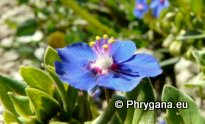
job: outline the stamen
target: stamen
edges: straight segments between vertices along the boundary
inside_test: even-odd
[[[96,36],[96,40],[100,40],[101,39],[100,36]]]
[[[110,47],[106,44],[105,43],[102,47],[105,49],[108,49]]]
[[[114,38],[113,37],[109,39],[108,42],[110,44],[115,42]]]
[[[89,44],[90,47],[94,46],[96,43],[93,41],[92,40]]]
[[[108,37],[107,33],[106,35],[105,33],[103,36],[104,39],[107,39]]]

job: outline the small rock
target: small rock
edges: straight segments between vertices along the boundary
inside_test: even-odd
[[[32,65],[32,63],[33,65],[32,60],[26,59],[24,61],[23,59],[22,65],[27,66],[28,65]]]
[[[3,112],[3,107],[0,103],[0,114],[4,113]]]
[[[0,58],[4,58],[0,61],[4,62],[13,61],[17,59],[18,59],[19,55],[15,52],[17,51],[12,50],[10,51],[5,52],[5,54]]]
[[[11,47],[13,42],[13,38],[11,37],[7,37],[9,38],[4,38],[1,42],[1,46],[6,47]]]
[[[17,71],[13,72],[10,74],[13,79],[18,80],[23,80],[23,79],[18,71],[16,72]]]
[[[198,73],[199,70],[197,64],[191,61],[187,60],[183,58],[181,58],[179,62],[175,65],[175,70],[177,73],[182,71],[185,70],[189,70],[189,71],[194,73]]]
[[[21,43],[27,43],[32,42],[36,42],[40,41],[43,37],[43,36],[42,32],[38,31],[36,31],[33,35],[29,36],[22,36],[17,38],[17,41]]]
[[[34,53],[34,54],[36,57],[37,58],[40,60],[42,60],[45,50],[44,48],[40,48],[36,49],[36,51]]]
[[[3,107],[0,103],[0,124],[3,124],[3,115],[2,117],[3,111]]]
[[[4,51],[4,49],[2,48],[0,48],[0,56],[2,56]]]

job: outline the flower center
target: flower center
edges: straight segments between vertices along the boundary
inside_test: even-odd
[[[113,59],[111,57],[107,57],[101,56],[103,57],[99,57],[96,61],[94,65],[97,67],[101,68],[102,69],[108,69],[113,63]]]
[[[105,74],[109,72],[109,70],[113,64],[113,60],[109,53],[110,49],[111,46],[109,46],[115,42],[114,38],[108,38],[108,36],[107,35],[103,35],[103,38],[101,38],[98,36],[96,37],[96,41],[94,41],[90,42],[90,46],[96,54],[97,56],[97,58],[95,62],[90,63],[90,69],[95,70],[93,71],[97,74]]]
[[[98,57],[96,61],[90,65],[91,69],[95,71],[96,74],[107,74],[109,70],[109,69],[113,64],[113,59],[111,57],[105,56],[102,56]]]
[[[143,10],[144,9],[144,5],[140,3],[136,5],[136,8],[139,10]]]

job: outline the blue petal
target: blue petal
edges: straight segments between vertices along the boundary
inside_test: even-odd
[[[158,8],[153,9],[153,16],[155,17],[159,17],[162,9],[161,7],[156,7]]]
[[[136,51],[136,47],[134,42],[130,41],[118,41],[120,40],[117,41],[112,44],[111,43],[110,53],[116,63],[119,63],[130,58],[134,53]]]
[[[136,9],[134,10],[134,14],[136,17],[140,19],[143,18],[144,15],[148,12],[148,8],[145,6],[144,10],[140,10]]]
[[[80,42],[79,43],[75,43],[67,46],[67,47],[57,49],[57,51],[62,61],[64,61],[74,63],[77,61],[82,61],[95,60],[96,58],[96,56],[92,50],[86,43]]]
[[[141,3],[147,0],[136,0],[136,3]]]
[[[70,77],[77,79],[81,77],[83,75],[89,71],[87,68],[88,64],[86,64],[86,62],[83,63],[79,61],[78,63],[74,64],[60,62],[56,61],[55,64],[56,73],[59,75],[69,77],[67,78],[72,78]],[[67,82],[69,82],[68,80]]]
[[[144,15],[148,12],[149,8],[146,2],[146,0],[136,0],[136,6],[138,4],[142,4],[144,8],[142,9],[144,10],[140,10],[136,8],[134,10],[134,15],[138,18],[140,19],[143,18]]]
[[[164,6],[165,8],[169,6],[169,1],[167,0],[165,0]]]
[[[138,19],[142,19],[145,13],[143,13],[140,11],[135,9],[134,12],[135,17],[140,18]]]
[[[159,17],[162,10],[168,7],[169,5],[169,4],[168,0],[165,0],[164,3],[159,2],[161,1],[156,0],[152,2],[150,6],[150,8],[154,9],[153,10],[153,14],[155,17]]]
[[[150,7],[152,9],[156,8],[160,3],[160,1],[159,0],[155,0],[151,2]]]
[[[85,90],[89,90],[96,86],[95,81],[94,82],[95,78],[94,73],[88,69],[89,64],[90,62],[95,60],[96,58],[96,56],[88,45],[84,43],[76,43],[63,48],[57,50],[62,62],[55,62],[55,66],[56,72],[62,81],[64,81],[68,83],[72,86],[79,89]]]
[[[137,71],[139,75],[143,77],[154,77],[162,73],[161,67],[159,66],[158,62],[152,55],[146,54],[137,54],[135,55],[131,58],[129,60],[125,61],[120,64],[122,66],[123,70],[131,70],[132,73],[137,73]]]
[[[75,73],[73,71],[72,74],[68,72],[67,71],[62,74],[63,73],[58,73],[58,70],[57,73],[59,77],[62,81],[66,82],[70,85],[78,89],[89,91],[93,89],[96,85],[96,78],[94,74],[95,73],[93,73],[90,71],[85,71],[78,73],[80,74],[73,75],[71,75]],[[56,65],[56,67],[59,67],[59,65]]]
[[[132,77],[125,75],[116,74],[112,73],[109,73],[109,74],[99,77],[97,81],[98,85],[104,87],[109,88],[114,90],[125,91],[123,92],[131,91],[133,89],[139,84],[143,77]]]

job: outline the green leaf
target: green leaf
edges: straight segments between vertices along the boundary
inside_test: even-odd
[[[35,108],[36,114],[40,121],[44,123],[48,122],[52,117],[56,115],[59,110],[61,110],[59,103],[53,98],[47,94],[40,90],[32,88],[26,88],[26,92],[28,96]]]
[[[56,50],[50,47],[47,47],[46,51],[44,55],[44,64],[47,65],[54,66],[54,62],[56,61],[60,61],[60,59]]]
[[[184,85],[188,87],[205,87],[205,77],[203,73],[200,73],[196,76],[197,77],[185,84]]]
[[[175,24],[178,30],[180,30],[184,24],[183,21],[184,18],[183,13],[179,12],[177,14],[176,13]]]
[[[170,4],[173,6],[178,8],[179,7],[183,7],[184,10],[187,6],[185,8],[184,6],[188,4],[188,1],[186,0],[169,0]]]
[[[200,51],[194,50],[192,53],[195,59],[199,65],[199,67],[202,73],[205,75],[205,51],[203,50]]]
[[[92,114],[88,100],[84,97],[86,96],[80,95],[77,99],[77,105],[74,112],[74,115],[76,119],[82,121],[80,122],[90,121],[92,118]]]
[[[30,116],[29,120],[28,118],[20,117],[18,117],[19,122],[22,124],[43,124],[40,122],[39,121],[36,116]]]
[[[25,91],[26,85],[25,83],[12,79],[8,77],[4,76],[0,74],[0,83],[2,83],[2,85],[6,85],[16,93],[23,95],[26,95]]]
[[[11,92],[8,92],[8,94],[11,100],[12,101],[16,111],[19,115],[25,117],[25,118],[29,118],[29,116],[33,115],[33,114],[30,109],[29,105],[29,101],[28,97],[24,96],[17,95]]]
[[[160,62],[160,66],[163,67],[176,64],[179,60],[179,58],[177,56],[176,58],[172,58],[168,59],[165,60]]]
[[[203,50],[199,51],[195,50],[194,52],[193,50],[193,55],[198,63],[199,64],[202,66],[205,66],[205,51]]]
[[[37,88],[49,94],[49,95],[53,95],[52,94],[54,87],[53,82],[54,84],[54,82],[50,76],[45,72],[37,68],[28,66],[26,67],[27,66],[22,66],[20,69],[20,74],[21,74],[23,78],[30,87]]]
[[[204,9],[204,4],[205,4],[204,0],[196,0],[198,1],[194,0],[190,0],[191,7],[194,13],[198,14],[202,14],[202,13]]]
[[[24,4],[25,2],[25,4],[29,2],[29,0],[18,0],[19,5],[20,4]]]
[[[48,124],[67,124],[69,123],[61,122],[51,122]]]
[[[8,111],[4,111],[3,114],[3,119],[5,124],[19,123],[18,122],[18,121],[16,117],[17,116],[15,116],[9,112]]]
[[[97,118],[98,117],[100,113],[99,112],[99,108],[96,104],[95,99],[91,98],[89,100],[90,108],[92,112],[92,116],[93,118]]]
[[[119,124],[123,124],[126,118],[127,112],[127,108],[125,107],[119,109],[118,108],[116,112],[109,122],[109,124],[114,124],[118,123]],[[123,103],[125,103],[124,100]]]
[[[168,102],[172,102],[173,106],[174,105],[178,102],[187,102],[188,106],[188,108],[186,109],[176,109],[178,108],[167,109],[167,114],[166,116],[167,124],[203,124],[205,123],[205,119],[202,117],[199,109],[192,99],[190,97],[171,86],[165,86],[163,90],[162,97],[162,101]]]
[[[15,116],[18,116],[16,112],[12,102],[9,97],[7,93],[11,91],[12,91],[12,89],[6,85],[5,86],[5,82],[0,82],[0,99],[3,106],[5,110],[9,112]]]
[[[29,19],[23,22],[23,23],[18,26],[16,34],[18,36],[22,36],[33,35],[37,29],[38,23],[37,25],[37,20],[35,19]]]
[[[72,113],[73,107],[73,106],[68,105],[70,104],[69,101],[68,94],[67,94],[62,82],[61,81],[55,73],[54,71],[48,68],[47,69],[47,70],[53,79],[57,88],[59,94],[62,100],[63,104],[63,108],[66,114],[68,119],[69,119]]]
[[[123,108],[117,109],[115,106],[115,102],[118,100],[123,101],[121,102],[125,103],[126,99],[125,97],[119,96],[113,96],[113,98],[111,100],[109,105],[103,113],[91,123],[94,124],[106,124],[110,122],[113,116],[114,117],[117,113],[118,114],[120,118],[121,116],[121,114],[124,113],[123,115],[125,116],[126,114],[126,110],[127,110],[124,105]],[[123,118],[119,120],[124,120]]]
[[[73,111],[74,109],[73,105],[74,106],[75,105],[78,95],[78,90],[69,85],[67,90],[68,98],[67,98],[69,102],[69,107],[71,110],[69,111]]]
[[[140,101],[147,102],[155,102],[155,99],[152,86],[149,80],[150,79],[145,79],[132,91],[127,93],[127,98],[132,100],[136,100],[138,102],[142,102]],[[126,117],[125,124],[138,124],[149,123],[151,124],[156,122],[156,112],[154,110],[150,111],[152,110],[137,109],[132,108],[128,109],[128,113]]]

